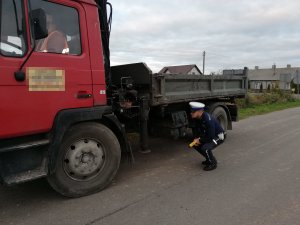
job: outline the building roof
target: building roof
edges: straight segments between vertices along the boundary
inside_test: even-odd
[[[198,68],[196,64],[193,64],[189,65],[185,65],[175,66],[171,66],[165,67],[158,72],[161,73],[166,73],[168,71],[173,74],[187,74],[194,68],[196,68],[199,73],[199,74],[203,74],[202,73],[199,68]]]
[[[289,83],[296,73],[297,70],[300,71],[300,67],[293,67],[279,68],[273,67],[275,68],[263,69],[259,69],[249,70],[249,72],[248,77],[250,81],[278,81],[282,80],[284,76],[287,76],[287,83],[288,81]]]

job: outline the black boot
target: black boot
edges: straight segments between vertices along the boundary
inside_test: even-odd
[[[213,170],[217,168],[217,161],[216,159],[210,151],[210,159],[212,159],[212,161],[208,161],[207,159],[207,163],[206,165],[203,169],[203,170],[208,171]]]
[[[204,161],[202,161],[202,165],[206,166],[211,164],[210,163],[207,159]]]
[[[217,164],[216,163],[212,163],[212,164],[207,165],[202,169],[205,171],[209,171],[213,170],[217,168]]]
[[[209,160],[208,160],[206,155],[200,151],[198,151],[205,159],[206,160],[202,161],[202,165],[206,165],[205,166],[210,164]]]

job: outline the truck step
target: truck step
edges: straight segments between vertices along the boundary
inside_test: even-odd
[[[15,184],[23,183],[32,180],[41,178],[47,176],[47,161],[45,158],[41,164],[41,166],[33,170],[30,170],[16,174],[11,175],[3,177],[3,182],[4,184],[9,186]]]
[[[19,150],[23,150],[35,147],[46,145],[50,143],[50,140],[48,139],[41,139],[43,140],[31,141],[32,142],[23,143],[16,145],[4,147],[0,148],[0,152],[7,152]]]

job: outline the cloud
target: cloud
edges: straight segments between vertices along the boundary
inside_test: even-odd
[[[155,0],[149,1],[141,0],[123,1],[111,0],[114,10],[111,39],[111,57],[112,65],[145,61],[155,73],[164,66],[195,63],[202,69],[202,53],[206,50],[206,72],[212,72],[227,68],[243,68],[244,66],[253,67],[257,65],[261,67],[270,67],[274,62],[279,66],[289,64],[300,67],[300,45],[299,14],[300,2],[296,0],[291,0],[284,2],[277,0],[255,0],[251,1],[241,0],[207,0],[195,1],[189,0],[183,1]]]

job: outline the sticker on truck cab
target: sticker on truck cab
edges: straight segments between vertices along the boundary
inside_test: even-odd
[[[27,71],[27,76],[29,87],[29,91],[65,91],[65,70],[58,69],[52,68],[48,68],[28,67],[26,73]]]

